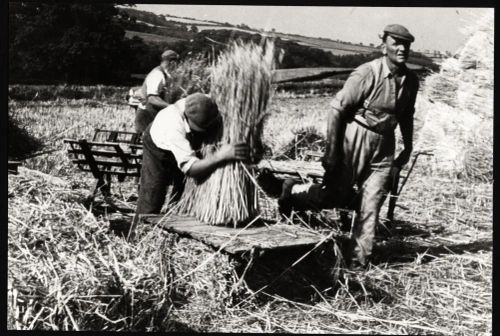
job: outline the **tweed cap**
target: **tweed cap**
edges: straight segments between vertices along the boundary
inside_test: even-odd
[[[185,108],[185,117],[191,121],[191,128],[195,131],[203,132],[207,130],[220,115],[218,108],[216,104],[213,99],[206,95],[202,93],[195,93],[186,97]]]
[[[401,25],[397,24],[388,24],[383,30],[384,35],[389,35],[396,38],[412,42],[414,42],[415,38],[414,37],[408,30],[408,29]]]
[[[179,56],[175,51],[167,49],[161,55],[161,59],[164,60],[175,60],[179,59]]]

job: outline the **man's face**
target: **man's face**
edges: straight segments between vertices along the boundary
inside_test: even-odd
[[[388,35],[384,44],[384,50],[390,62],[398,66],[404,64],[408,60],[410,49],[410,44],[412,43],[406,40],[398,39]]]
[[[177,66],[178,62],[176,59],[171,59],[169,60],[163,60],[161,63],[162,67],[165,69],[170,69],[168,70],[175,68]]]

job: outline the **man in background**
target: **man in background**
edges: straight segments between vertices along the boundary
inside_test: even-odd
[[[392,24],[385,27],[381,36],[383,56],[356,68],[332,101],[328,117],[327,146],[322,162],[325,171],[322,184],[297,184],[292,180],[287,180],[283,183],[282,192],[279,201],[280,211],[288,216],[293,208],[298,210],[340,207],[350,207],[356,209],[356,218],[353,225],[349,248],[345,257],[348,265],[355,269],[365,269],[371,256],[376,226],[378,222],[380,209],[389,189],[391,169],[399,169],[409,161],[412,149],[414,107],[419,84],[416,74],[406,67],[411,44],[415,39],[404,26]],[[395,160],[395,129],[399,123],[405,148]],[[356,184],[360,193],[355,194],[352,189]]]
[[[151,70],[146,77],[140,90],[141,101],[136,110],[135,125],[135,129],[137,133],[142,134],[146,128],[154,119],[157,113],[162,109],[168,106],[169,104],[165,99],[168,82],[172,77],[169,71],[174,64],[179,60],[179,56],[174,50],[165,50],[161,56],[161,61],[160,65]]]

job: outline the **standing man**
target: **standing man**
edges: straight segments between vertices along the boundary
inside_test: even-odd
[[[178,201],[184,189],[184,177],[189,176],[198,179],[202,179],[206,177],[217,168],[232,161],[249,159],[249,150],[247,145],[243,143],[235,144],[225,144],[212,156],[201,159],[196,155],[203,142],[210,142],[214,139],[218,139],[222,133],[222,120],[216,104],[209,96],[201,93],[194,93],[161,110],[150,125],[145,130],[143,136],[143,158],[141,171],[139,195],[136,214],[152,214],[159,213],[165,201],[167,186],[172,184],[174,196],[171,201]]]
[[[146,77],[140,90],[142,100],[136,111],[135,128],[137,133],[142,134],[148,125],[152,122],[159,111],[169,105],[164,99],[168,82],[172,77],[168,71],[171,66],[177,62],[180,56],[173,50],[165,50],[161,56],[161,61],[160,65],[154,68]]]
[[[292,208],[301,209],[317,209],[344,206],[353,206],[356,210],[356,218],[346,259],[351,268],[363,268],[367,266],[371,253],[380,210],[389,188],[391,169],[399,169],[409,161],[412,149],[414,107],[419,84],[416,74],[406,67],[411,44],[415,39],[406,28],[398,24],[392,24],[385,27],[381,36],[383,57],[364,64],[355,69],[332,101],[328,117],[327,144],[322,163],[325,170],[322,184],[297,185],[291,179],[284,182],[279,202],[280,210],[284,215],[289,215]],[[399,123],[405,148],[395,160],[395,129]],[[356,184],[359,191],[358,197],[351,191]]]

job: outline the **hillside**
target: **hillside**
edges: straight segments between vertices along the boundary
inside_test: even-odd
[[[183,18],[171,15],[157,15],[152,13],[129,8],[121,8],[121,11],[126,12],[129,16],[137,18],[137,21],[155,27],[166,27],[176,23],[179,27],[184,26],[186,31],[193,31],[193,25],[196,31],[209,30],[216,30],[227,29],[254,34],[256,33],[266,36],[274,36],[286,41],[293,41],[306,46],[322,49],[330,52],[335,55],[340,55],[362,53],[370,53],[376,51],[376,47],[365,46],[342,41],[336,41],[325,38],[318,38],[278,32],[268,32],[251,28],[243,24],[235,26],[228,23],[220,23],[212,21],[201,20],[189,18]]]
[[[127,26],[127,36],[137,36],[150,43],[165,43],[170,44],[184,40],[192,42],[199,33],[218,32],[214,34],[224,39],[211,38],[212,40],[227,44],[227,37],[233,38],[244,36],[248,40],[250,36],[273,37],[280,41],[279,45],[285,52],[286,58],[281,66],[282,68],[313,67],[354,67],[370,59],[376,58],[380,50],[374,46],[369,46],[325,38],[311,37],[272,31],[265,31],[251,28],[244,24],[234,26],[230,24],[189,18],[182,18],[170,15],[157,15],[152,13],[129,8],[120,8],[121,12],[129,18],[133,18],[135,24]],[[412,52],[410,60],[411,66],[418,68],[422,66],[435,71],[439,68],[431,59],[421,54]],[[175,37],[174,41],[165,37]],[[133,33],[138,29],[141,33]],[[221,32],[226,30],[226,34]]]

